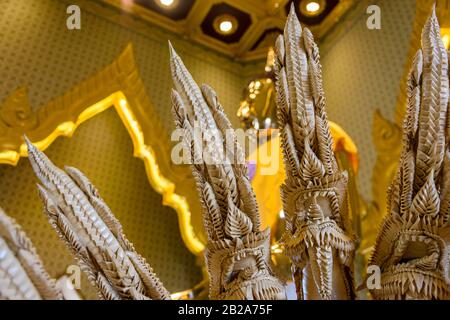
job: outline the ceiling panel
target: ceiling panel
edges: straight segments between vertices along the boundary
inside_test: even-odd
[[[248,61],[264,59],[270,46],[273,46],[276,36],[282,32],[289,8],[293,4],[301,23],[309,27],[319,42],[339,21],[358,0],[218,0],[98,0],[130,13],[170,31],[181,35],[193,41],[240,61]],[[231,20],[233,28],[227,32],[220,32],[220,23],[225,19]],[[314,15],[305,8],[311,2],[316,2],[320,8]],[[165,7],[163,3],[172,3]]]
[[[228,44],[239,42],[252,23],[251,16],[246,12],[238,9],[224,2],[217,4],[213,5],[201,24],[201,29],[203,33],[211,37],[219,40],[224,42]],[[237,26],[235,31],[230,34],[222,34],[218,32],[215,28],[214,24],[216,19],[220,18],[222,16],[230,16],[235,18],[237,22]]]

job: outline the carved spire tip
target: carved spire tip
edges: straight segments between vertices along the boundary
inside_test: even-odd
[[[427,25],[432,25],[438,28],[439,30],[439,25],[436,13],[436,4],[435,2],[432,6],[430,15],[429,16],[425,24],[425,26],[424,30],[425,30]]]
[[[177,82],[177,78],[181,76],[182,77],[187,77],[190,75],[182,60],[179,56],[169,40],[168,43],[169,47],[170,59],[170,66],[172,77],[175,85]]]
[[[301,30],[301,26],[296,13],[294,3],[291,3],[291,5],[287,19],[286,27],[293,24],[295,25],[299,25]]]
[[[168,44],[170,56],[170,59],[174,59],[172,58],[177,55],[175,50],[174,49],[172,44],[170,40],[168,40]]]
[[[294,14],[295,12],[295,7],[294,2],[291,2],[289,13],[289,15]]]
[[[28,158],[29,157],[30,159],[30,155],[32,156],[36,154],[37,149],[36,148],[33,144],[24,133],[23,138],[23,139],[27,147]]]

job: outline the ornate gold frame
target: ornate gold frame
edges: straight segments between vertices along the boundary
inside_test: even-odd
[[[111,64],[87,80],[77,85],[65,94],[51,101],[36,112],[32,112],[25,88],[21,88],[12,93],[0,107],[0,164],[16,165],[21,157],[27,156],[27,150],[21,135],[26,134],[40,150],[45,150],[59,136],[71,137],[80,124],[111,107],[116,110],[131,137],[134,148],[134,156],[144,161],[146,173],[150,184],[163,198],[163,204],[172,207],[177,213],[181,236],[188,249],[197,256],[203,251],[205,243],[202,239],[201,213],[194,222],[191,213],[195,210],[200,211],[194,181],[187,167],[173,165],[170,158],[171,146],[170,135],[163,126],[149,97],[136,65],[131,44],[129,44],[120,56]]]

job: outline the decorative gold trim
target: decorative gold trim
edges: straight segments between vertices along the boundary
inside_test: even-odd
[[[51,101],[36,112],[32,112],[26,99],[26,89],[22,88],[14,92],[0,107],[0,163],[16,165],[21,157],[27,156],[27,150],[22,137],[24,133],[41,150],[45,150],[59,136],[71,137],[80,124],[112,106],[116,110],[132,139],[134,148],[134,156],[144,161],[147,176],[152,188],[163,196],[163,204],[171,207],[177,212],[180,231],[183,240],[190,251],[197,256],[204,250],[204,242],[199,239],[201,235],[200,227],[194,230],[191,218],[191,207],[200,211],[197,204],[195,184],[187,167],[172,165],[170,158],[171,143],[168,134],[162,124],[150,100],[135,63],[132,46],[130,43],[123,52],[114,62],[92,77],[78,85],[62,96]],[[179,189],[175,193],[175,186]]]

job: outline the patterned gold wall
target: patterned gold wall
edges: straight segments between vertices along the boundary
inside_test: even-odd
[[[396,106],[396,100],[399,93],[400,83],[407,57],[415,13],[415,0],[361,0],[360,5],[341,23],[348,28],[332,40],[326,39],[321,47],[324,83],[327,97],[329,118],[343,127],[354,140],[358,148],[360,156],[360,165],[359,176],[360,188],[365,198],[369,200],[371,196],[371,185],[372,169],[375,163],[376,155],[372,138],[372,122],[375,109],[380,109],[385,117],[393,120]],[[367,6],[374,4],[379,5],[381,9],[381,30],[369,30],[366,26],[367,15],[366,10]]]

